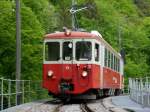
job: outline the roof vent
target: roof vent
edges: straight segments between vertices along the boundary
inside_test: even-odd
[[[82,28],[78,28],[77,31],[86,32],[87,30]]]
[[[59,33],[61,31],[55,31],[55,33]]]
[[[96,34],[94,35],[98,36],[102,38],[102,36],[99,32],[94,30],[95,31],[91,31],[91,34]]]

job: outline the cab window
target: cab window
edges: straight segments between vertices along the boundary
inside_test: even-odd
[[[45,60],[48,61],[58,61],[60,58],[60,43],[58,42],[47,42],[45,45]]]
[[[91,42],[83,41],[79,42],[77,42],[76,45],[76,60],[79,61],[88,61],[92,59],[92,47]]]
[[[69,41],[65,42],[63,44],[63,60],[68,61],[72,60],[73,54],[73,43]]]

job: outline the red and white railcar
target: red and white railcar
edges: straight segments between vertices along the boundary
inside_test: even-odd
[[[53,95],[54,96],[58,97],[62,95],[68,95],[72,96],[88,94],[93,94],[97,95],[101,92],[106,95],[106,93],[107,95],[110,91],[116,93],[114,94],[118,94],[123,87],[123,59],[122,59],[120,54],[113,49],[102,37],[97,31],[93,31],[90,33],[86,32],[72,31],[66,30],[66,32],[58,32],[50,34],[47,34],[44,39],[44,49],[43,72],[43,87],[47,89],[49,93]]]

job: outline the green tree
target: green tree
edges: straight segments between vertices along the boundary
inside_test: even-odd
[[[42,64],[42,37],[44,34],[44,29],[43,31],[42,26],[38,20],[36,16],[32,11],[32,10],[24,5],[22,5],[22,13],[21,11],[22,17],[22,50],[22,73],[23,79],[37,79],[41,78],[41,74],[42,68],[41,70]]]
[[[0,24],[1,22],[0,27],[0,77],[3,77],[4,76],[8,78],[12,78],[13,75],[14,77],[15,71],[15,41],[15,15],[13,5],[10,1],[1,0],[0,3]]]
[[[51,3],[47,1],[49,0],[37,0],[39,1],[35,0],[23,0],[23,2],[25,5],[25,6],[30,8],[35,15],[41,24],[43,29],[46,29],[44,30],[48,33],[54,31],[55,28],[56,30],[57,20],[56,22],[57,18],[55,13],[55,9]]]
[[[42,26],[37,18],[37,16],[33,13],[31,9],[27,7],[22,3],[21,7],[21,16],[22,22],[21,27],[22,33],[21,31],[22,39],[22,78],[25,79],[37,79],[41,78],[42,54],[42,44],[40,43],[44,34],[44,29],[43,31]],[[15,56],[16,52],[15,31],[15,7],[14,9],[15,5],[14,3],[10,1],[9,1],[4,0],[0,1],[0,10],[1,8],[0,17],[0,63],[0,75],[6,78],[9,78],[14,79],[15,77]]]

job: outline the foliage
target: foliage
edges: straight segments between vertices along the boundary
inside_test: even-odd
[[[56,22],[54,22],[56,18],[56,16],[54,12],[55,10],[53,6],[54,5],[52,5],[47,1],[49,0],[37,0],[39,1],[35,0],[30,1],[32,0],[24,0],[23,2],[26,6],[30,8],[37,17],[37,18],[41,24],[43,29],[48,33],[48,32],[52,32],[55,28],[56,26]]]
[[[25,6],[22,6],[22,13],[21,11],[22,17],[22,33],[21,31],[22,39],[22,78],[25,79],[39,79],[40,76],[41,78],[41,74],[42,58],[42,50],[41,37],[43,36],[44,32],[41,25],[36,16],[32,11],[31,9]]]
[[[22,3],[21,14],[22,23],[21,27],[22,31],[21,33],[22,37],[22,78],[25,79],[33,79],[31,78],[37,79],[35,78],[40,79],[37,77],[41,76],[40,72],[41,74],[42,55],[41,50],[42,52],[41,37],[43,36],[44,32],[39,21],[36,16],[32,11],[31,9],[27,7]],[[15,13],[14,7],[15,5],[14,3],[10,1],[2,0],[0,4],[1,13],[0,23],[1,21],[0,28],[0,37],[1,35],[0,42],[0,57],[1,55],[0,62],[1,71],[0,73],[2,77],[14,79],[15,77],[15,54],[16,48],[15,50],[16,45],[15,38]]]
[[[150,16],[150,0],[134,0],[134,2],[140,10],[141,14],[141,15],[146,16]]]
[[[14,23],[15,19],[15,15],[13,9],[13,5],[11,4],[12,3],[4,0],[1,0],[0,3],[0,24],[1,22],[0,27],[0,76],[3,77],[1,76],[5,75],[5,77],[9,77],[14,74],[15,70],[15,57],[14,59],[15,55],[15,21]]]

